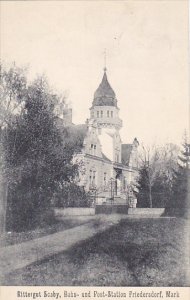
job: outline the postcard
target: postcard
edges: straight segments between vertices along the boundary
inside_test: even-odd
[[[166,0],[80,1],[0,1],[1,28],[0,37],[1,41],[0,158],[0,300],[60,299],[115,300],[173,299],[186,300],[190,295],[189,223],[190,219],[190,146],[189,99],[190,95],[189,44],[189,1]]]

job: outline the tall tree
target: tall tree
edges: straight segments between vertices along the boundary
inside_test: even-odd
[[[138,191],[137,195],[138,201],[138,206],[149,207],[165,207],[170,200],[172,196],[173,180],[175,173],[178,167],[177,164],[178,155],[179,151],[177,146],[172,144],[167,144],[161,147],[155,146],[151,148],[147,148],[143,147],[142,152],[140,158],[141,165],[140,166],[139,177],[137,183]]]
[[[61,131],[56,127],[56,118],[54,113],[55,99],[55,95],[51,93],[48,85],[44,78],[39,78],[34,83],[28,86],[25,98],[25,106],[23,112],[7,130],[8,133],[5,145],[6,163],[11,173],[11,184],[8,192],[9,222],[8,227],[20,230],[24,228],[32,228],[46,222],[50,218],[51,206],[51,200],[58,185],[63,182],[67,182],[71,181],[75,174],[77,168],[72,162],[73,148],[66,143],[68,133],[66,128]]]
[[[26,70],[16,67],[14,63],[8,70],[1,62],[0,67],[0,211],[1,213],[0,218],[1,222],[0,227],[0,231],[3,232],[5,231],[6,216],[7,202],[7,196],[9,180],[8,171],[5,163],[4,139],[6,135],[7,138],[7,129],[12,123],[16,116],[20,114],[23,108],[24,98],[27,83],[26,76]]]
[[[171,200],[169,204],[169,208],[177,208],[179,212],[181,215],[185,215],[190,207],[190,144],[185,140],[182,146],[182,150],[180,156],[179,154],[178,169],[175,173],[174,181],[173,183],[172,196]]]
[[[152,190],[157,177],[160,171],[159,157],[159,153],[156,147],[154,146],[153,148],[147,147],[142,146],[142,149],[140,157],[140,167],[139,178],[137,181],[137,187],[139,191],[139,193],[137,193],[138,201],[138,205],[152,208],[153,204],[152,194]]]

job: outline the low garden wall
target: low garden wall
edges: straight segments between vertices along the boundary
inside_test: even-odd
[[[157,216],[162,216],[164,214],[165,208],[129,208],[128,210],[128,214],[131,215],[143,215],[148,216],[146,215]]]
[[[70,207],[68,208],[57,208],[53,211],[55,211],[55,215],[58,217],[65,216],[88,216],[95,215],[95,208],[81,207]]]
[[[127,214],[128,212],[128,206],[126,205],[108,205],[104,204],[106,205],[96,205],[95,212],[97,214],[114,214],[112,213]]]
[[[95,212],[97,214],[111,214],[115,213],[122,214],[135,215],[140,216],[144,216],[159,217],[163,215],[165,210],[165,208],[130,208],[126,205],[121,205],[117,204],[119,205],[96,205]]]
[[[76,208],[69,207],[71,208],[57,208],[54,210],[57,217],[68,216],[92,216],[96,214],[116,214],[114,213],[142,216],[146,216],[159,217],[163,215],[164,215],[165,209],[166,208],[130,208],[126,205],[111,205],[101,204],[103,205],[98,205],[97,204],[95,208],[89,208],[83,207]]]

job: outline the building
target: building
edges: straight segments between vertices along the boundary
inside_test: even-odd
[[[108,81],[107,76],[106,69],[105,67],[102,81],[94,94],[94,98],[90,110],[90,117],[83,126],[83,130],[85,131],[82,150],[74,156],[74,161],[80,165],[79,172],[78,184],[84,187],[86,191],[95,191],[98,201],[108,201],[114,197],[114,201],[120,202],[125,201],[130,189],[130,187],[134,181],[138,173],[138,168],[137,149],[139,144],[136,138],[134,140],[132,144],[122,144],[120,134],[120,130],[122,127],[122,121],[119,117],[119,109],[115,93]]]

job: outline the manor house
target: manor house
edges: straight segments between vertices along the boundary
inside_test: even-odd
[[[99,86],[95,92],[91,108],[90,109],[90,116],[85,125],[83,125],[85,132],[82,150],[78,153],[76,155],[74,159],[80,166],[80,171],[78,180],[78,184],[84,187],[86,191],[95,190],[97,197],[104,199],[105,201],[113,197],[119,202],[126,201],[126,195],[134,181],[138,173],[138,167],[137,150],[139,143],[135,137],[131,144],[122,144],[120,134],[120,130],[122,127],[122,121],[119,116],[118,102],[114,91],[110,85],[107,78],[107,72],[105,67],[102,80]]]

